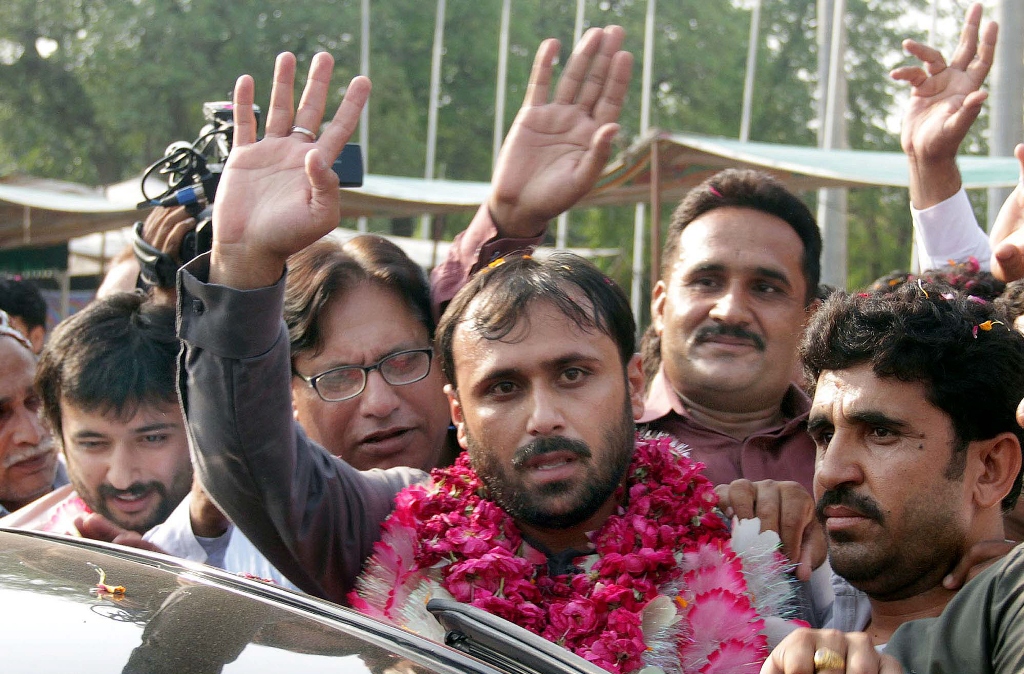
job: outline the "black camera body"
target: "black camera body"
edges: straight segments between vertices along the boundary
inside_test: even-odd
[[[212,209],[220,177],[233,145],[233,105],[229,100],[203,103],[205,123],[194,142],[177,141],[168,147],[163,157],[152,164],[143,175],[142,186],[144,201],[138,204],[139,209],[161,206],[168,207],[182,205],[199,224],[184,236],[179,251],[178,259],[184,264],[210,250],[212,243]],[[141,266],[143,279],[148,283],[165,287],[173,287],[173,274],[169,279],[168,268],[177,269],[178,263],[142,239],[142,227],[137,225],[134,230],[133,245]],[[363,161],[360,145],[349,143],[331,167],[339,177],[340,187],[361,187],[363,183]],[[154,173],[165,177],[168,188],[154,198],[146,194],[146,182]],[[258,125],[260,114],[259,106],[253,106]]]

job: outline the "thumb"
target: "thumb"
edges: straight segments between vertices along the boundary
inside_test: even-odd
[[[618,123],[607,123],[599,127],[592,136],[589,149],[585,152],[578,169],[577,183],[581,196],[592,189],[612,154],[612,143],[620,128]]]
[[[313,147],[306,154],[304,159],[306,172],[309,179],[312,191],[312,196],[315,200],[318,195],[329,199],[333,197],[336,202],[338,198],[339,179],[326,159],[324,154],[320,149]]]
[[[1002,242],[993,252],[991,260],[991,269],[994,275],[1004,281],[1008,282],[1019,279],[1024,277],[1024,254],[1019,247],[1010,242]]]

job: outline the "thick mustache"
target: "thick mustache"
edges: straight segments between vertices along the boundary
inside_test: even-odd
[[[581,458],[590,458],[592,454],[588,446],[583,442],[568,438],[555,436],[536,439],[518,448],[513,455],[511,462],[514,468],[519,469],[523,468],[527,462],[538,456],[561,451],[571,452]]]
[[[841,486],[835,489],[826,491],[818,501],[815,508],[818,521],[824,523],[826,519],[824,512],[825,508],[832,506],[844,506],[859,513],[863,516],[881,523],[884,521],[884,516],[876,502],[869,497],[856,493],[848,486]]]
[[[108,484],[101,484],[98,488],[99,495],[104,498],[121,497],[139,497],[151,491],[155,491],[161,495],[166,496],[166,491],[162,483],[155,481],[149,482],[140,482],[134,483],[125,489],[117,489]]]
[[[703,326],[696,331],[694,340],[698,343],[704,342],[714,337],[721,336],[727,336],[750,341],[758,351],[764,351],[766,347],[763,339],[758,335],[748,331],[739,326],[716,323]]]
[[[52,440],[47,440],[35,446],[21,450],[7,456],[3,460],[3,468],[9,468],[19,463],[37,458],[55,451],[54,445]]]

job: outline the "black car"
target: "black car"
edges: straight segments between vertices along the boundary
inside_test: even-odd
[[[462,604],[435,602],[430,607],[447,631],[445,646],[331,603],[268,584],[165,556],[97,542],[27,531],[0,528],[0,673],[11,674],[51,672],[63,674],[224,674],[265,672],[409,674],[430,672],[505,673],[571,672],[597,674],[603,670],[509,623]]]

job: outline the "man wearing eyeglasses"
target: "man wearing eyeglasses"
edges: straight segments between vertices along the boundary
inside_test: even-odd
[[[405,466],[426,470],[452,462],[458,445],[449,435],[450,418],[443,390],[444,381],[431,349],[434,330],[428,284],[422,270],[395,245],[385,239],[373,235],[358,237],[343,244],[327,238],[289,258],[283,316],[288,327],[291,359],[293,411],[308,437],[359,470]]]

